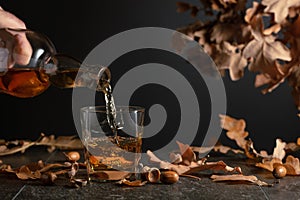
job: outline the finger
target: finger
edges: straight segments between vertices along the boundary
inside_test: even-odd
[[[16,63],[20,65],[27,65],[30,61],[30,60],[32,53],[32,48],[28,40],[27,39],[25,34],[18,34],[14,35],[15,40],[15,44],[13,50],[13,58]]]
[[[0,12],[0,28],[7,28],[22,29],[26,29],[25,23],[14,15],[6,11],[4,11],[1,7]]]

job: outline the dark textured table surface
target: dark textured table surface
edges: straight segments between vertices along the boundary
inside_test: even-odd
[[[214,182],[210,179],[211,171],[200,173],[201,180],[183,177],[176,183],[172,185],[158,184],[147,184],[142,187],[131,187],[119,186],[114,183],[93,183],[81,188],[71,188],[67,186],[67,182],[64,176],[60,177],[52,186],[43,185],[39,180],[18,180],[15,175],[0,174],[0,199],[287,199],[289,200],[300,199],[300,177],[293,177],[289,176],[285,177],[272,187],[262,187],[255,185],[246,183],[224,182]],[[3,163],[10,164],[15,168],[28,163],[42,160],[48,163],[63,162],[64,158],[62,151],[56,151],[50,154],[44,148],[31,148],[23,154],[17,154],[9,156],[0,157]],[[275,180],[269,172],[254,167],[252,163],[243,158],[232,156],[226,156],[214,155],[208,159],[214,161],[222,160],[227,164],[231,166],[240,166],[245,175],[255,175],[260,179],[272,184]]]

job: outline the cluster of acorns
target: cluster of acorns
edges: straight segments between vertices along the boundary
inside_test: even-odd
[[[156,183],[173,184],[179,181],[179,176],[175,171],[167,170],[160,170],[157,168],[144,167],[143,169],[142,178],[143,179],[151,183]],[[80,159],[80,156],[78,152],[76,152],[72,151],[65,154],[65,155],[70,162],[75,163]],[[72,174],[74,177],[76,172],[73,174]],[[72,171],[73,170],[69,171],[72,172]]]
[[[167,170],[162,170],[162,171],[157,168],[153,168],[145,167],[143,169],[142,178],[146,180],[151,183],[159,183],[159,182],[167,184],[171,184],[175,183],[179,180],[179,176],[175,171]]]

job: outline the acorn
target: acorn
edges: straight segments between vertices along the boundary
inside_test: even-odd
[[[287,171],[284,165],[279,165],[275,167],[272,173],[275,178],[279,179],[284,177],[285,176],[286,176]]]
[[[156,183],[160,181],[161,172],[160,171],[158,168],[150,168],[148,172],[146,172],[145,176],[147,181],[151,183]]]
[[[67,158],[70,162],[75,162],[79,160],[80,158],[80,154],[79,153],[75,151],[70,151],[72,152],[67,152],[69,153],[65,154]]]
[[[163,171],[161,172],[160,181],[163,183],[168,184],[172,184],[176,183],[179,179],[179,175],[174,171]]]
[[[57,179],[57,175],[56,174],[52,172],[47,172],[49,173],[42,174],[40,178],[41,181],[46,185],[51,185],[55,183],[53,182]]]

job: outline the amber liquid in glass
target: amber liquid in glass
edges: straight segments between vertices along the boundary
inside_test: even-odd
[[[138,137],[125,137],[117,136],[118,141],[118,145],[114,143],[115,137],[92,138],[94,139],[88,143],[87,149],[89,158],[89,162],[90,168],[89,175],[95,178],[99,177],[99,174],[104,170],[112,170],[131,171],[129,172],[135,171],[135,167],[136,167],[140,159],[137,153],[141,153],[142,139]]]

